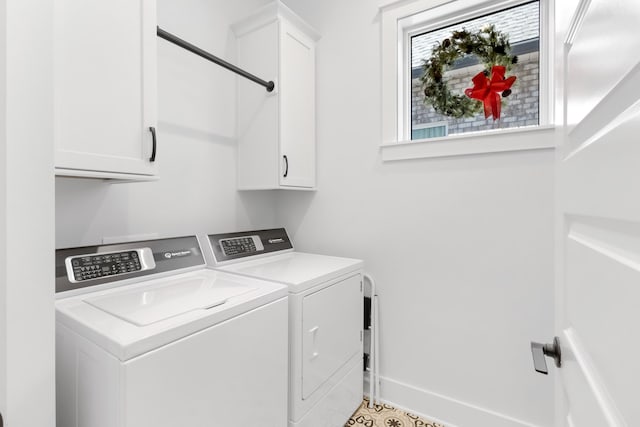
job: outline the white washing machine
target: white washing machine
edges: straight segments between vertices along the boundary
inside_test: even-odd
[[[287,320],[287,287],[278,284],[207,269],[196,236],[129,243],[56,250],[56,360],[57,427],[172,427],[259,426],[282,427],[287,423],[288,353]]]
[[[218,270],[287,285],[289,290],[289,427],[342,427],[362,401],[363,393],[362,341],[363,305],[362,260],[295,252],[285,229],[276,229],[208,235],[209,248],[205,253],[208,263]]]

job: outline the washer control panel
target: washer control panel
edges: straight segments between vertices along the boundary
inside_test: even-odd
[[[205,264],[204,256],[196,236],[176,237],[78,247],[62,248],[56,250],[55,257],[55,288],[56,294],[61,295],[71,292],[84,293],[97,286],[117,286],[121,281],[141,280],[187,269],[203,268]]]
[[[249,254],[264,251],[264,247],[258,235],[251,235],[249,236],[245,236],[230,238],[224,238],[219,240],[220,248],[225,256],[230,256],[242,254]]]
[[[150,248],[139,248],[124,251],[88,254],[67,257],[65,261],[68,279],[72,283],[76,283],[91,280],[115,276],[152,269],[155,268],[155,262]]]

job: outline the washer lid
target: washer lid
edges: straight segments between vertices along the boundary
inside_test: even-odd
[[[141,282],[58,299],[55,304],[57,328],[69,329],[115,356],[122,362],[181,339],[205,329],[223,323],[232,328],[234,323],[231,319],[287,296],[287,288],[279,284],[207,269],[147,280]]]
[[[194,277],[187,280],[172,280],[159,286],[154,285],[108,295],[85,298],[84,302],[121,319],[139,326],[144,326],[195,310],[208,309],[223,304],[230,298],[255,290],[255,287],[245,286],[211,286],[210,281],[203,277]]]

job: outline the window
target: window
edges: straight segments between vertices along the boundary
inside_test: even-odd
[[[438,155],[451,155],[443,145],[449,144],[457,154],[524,149],[549,148],[554,146],[553,129],[550,125],[552,114],[552,93],[549,81],[551,67],[552,0],[455,0],[424,0],[402,1],[386,0],[386,5],[381,6],[382,40],[382,102],[383,160],[386,147],[408,144],[424,143],[436,148]],[[510,55],[518,57],[514,64],[508,63],[505,77],[516,76],[515,81],[509,91],[493,92],[501,95],[500,111],[491,111],[486,119],[483,99],[469,102],[470,107],[462,112],[447,110],[450,105],[463,105],[449,102],[450,96],[425,97],[436,88],[434,81],[423,83],[424,63],[432,58],[434,48],[461,31],[475,36],[491,25],[498,34],[507,35],[511,47]],[[470,51],[448,50],[455,57],[450,65],[441,66],[443,82],[449,94],[472,100],[464,95],[466,89],[476,87],[471,80],[485,69],[496,70],[489,65],[494,61],[483,61],[478,48]],[[509,57],[504,53],[499,60],[506,61]],[[427,155],[410,155],[410,157],[431,157]],[[513,132],[518,132],[518,138],[513,138]],[[467,150],[464,145],[474,146]]]
[[[447,136],[449,131],[448,130],[448,125],[447,121],[443,121],[439,122],[435,122],[423,123],[416,122],[412,124],[411,133],[411,139],[423,139],[439,137]]]
[[[444,135],[435,133],[432,136],[414,132],[414,129],[423,129],[428,123],[445,121],[448,125],[448,134],[454,134],[495,129],[539,125],[539,0],[528,3],[441,28],[409,34],[410,45],[411,85],[411,139],[429,138]],[[424,64],[431,56],[433,47],[448,39],[453,33],[465,30],[470,33],[475,32],[492,24],[497,31],[508,36],[512,54],[518,59],[506,76],[513,75],[517,78],[509,92],[508,96],[503,98],[499,119],[485,118],[484,110],[480,110],[471,117],[453,117],[438,113],[425,97],[421,77],[424,71]],[[485,68],[477,56],[471,53],[461,56],[452,66],[445,69],[443,79],[453,93],[463,94],[464,90],[472,85],[472,78]]]

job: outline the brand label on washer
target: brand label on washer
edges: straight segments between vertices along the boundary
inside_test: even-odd
[[[189,256],[193,253],[192,252],[191,250],[181,250],[177,251],[168,251],[163,253],[163,257],[166,259],[178,258],[181,257]]]

